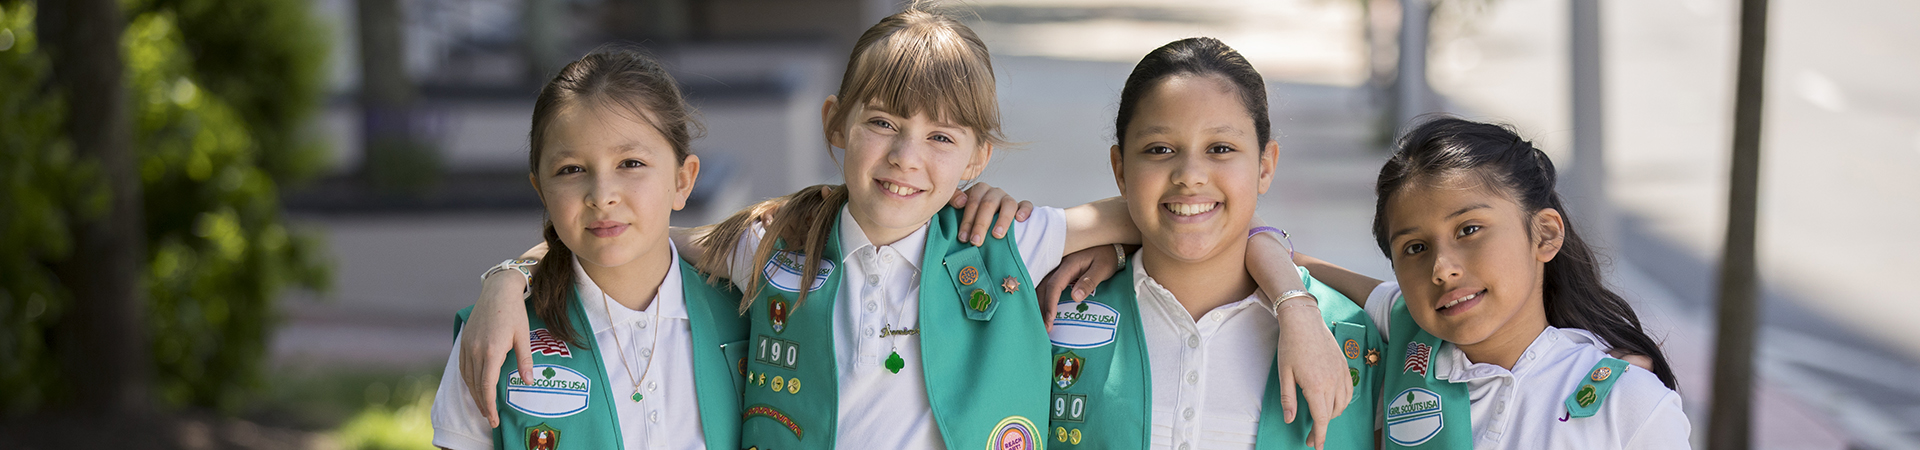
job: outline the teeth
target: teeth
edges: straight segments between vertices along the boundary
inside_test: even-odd
[[[1198,204],[1178,203],[1170,203],[1167,207],[1169,210],[1180,216],[1190,216],[1205,213],[1215,209],[1218,203],[1202,203]]]
[[[918,190],[887,182],[882,182],[883,187],[887,190],[898,195],[905,196],[910,196],[917,192]]]
[[[1452,307],[1462,302],[1476,298],[1481,293],[1477,293],[1457,299],[1447,304],[1442,306],[1441,309],[1444,309]]]

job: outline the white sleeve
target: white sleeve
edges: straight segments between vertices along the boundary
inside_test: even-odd
[[[1013,233],[1018,250],[1029,272],[1030,280],[1037,283],[1059,265],[1064,255],[1066,228],[1064,210],[1052,207],[1036,207],[1026,221],[1014,221],[1013,226]]]
[[[436,392],[431,411],[431,422],[433,429],[432,446],[455,450],[473,449],[477,450],[492,449],[492,428],[486,418],[482,416],[460,376],[459,363],[460,338],[457,337]]]
[[[1632,436],[1625,447],[1631,449],[1690,449],[1690,423],[1683,410],[1680,394],[1669,390]]]
[[[765,231],[762,225],[754,222],[746,232],[742,233],[731,257],[730,280],[736,288],[742,291],[749,289],[748,283],[752,283],[754,271],[759,269],[753,257]]]
[[[1386,281],[1376,286],[1366,299],[1365,310],[1369,317],[1373,320],[1375,327],[1381,334],[1383,338],[1389,337],[1390,316],[1394,302],[1401,296],[1402,292],[1396,281]]]

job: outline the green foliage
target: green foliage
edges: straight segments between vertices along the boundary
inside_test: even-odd
[[[232,410],[259,381],[277,295],[289,287],[324,288],[330,279],[315,237],[286,228],[280,212],[277,177],[310,173],[317,160],[295,155],[315,146],[303,128],[322,91],[318,78],[325,47],[313,37],[280,39],[276,35],[311,29],[306,5],[287,1],[255,2],[244,8],[262,14],[262,22],[285,27],[268,32],[257,24],[239,25],[207,10],[176,13],[198,3],[183,1],[130,5],[130,20],[122,38],[135,155],[143,190],[147,259],[144,280],[156,392],[166,403]],[[49,268],[69,256],[69,221],[101,210],[107,203],[104,181],[89,164],[76,164],[62,133],[66,114],[49,83],[46,57],[32,37],[32,5],[5,2],[3,22],[16,41],[12,48],[0,52],[0,169],[9,173],[0,184],[0,198],[8,202],[0,221],[0,297],[0,382],[26,387],[0,397],[0,404],[11,416],[42,406],[62,390],[57,361],[49,350],[53,327],[72,300]],[[234,44],[235,60],[209,62],[229,55],[191,52],[195,48],[227,48],[193,40],[202,29],[229,25],[258,33]],[[207,30],[215,43],[235,37]],[[282,170],[267,169],[277,157]]]

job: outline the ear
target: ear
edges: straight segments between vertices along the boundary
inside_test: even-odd
[[[987,165],[990,161],[995,148],[993,144],[989,143],[982,143],[977,146],[972,158],[963,174],[963,178],[968,180],[977,179],[982,173]]]
[[[827,139],[830,145],[836,148],[845,148],[845,141],[844,130],[835,129],[832,123],[832,115],[838,100],[835,95],[829,95],[823,103],[821,112],[823,132]]]
[[[1110,147],[1110,162],[1117,188],[1124,195],[1126,191],[1124,177],[1123,160],[1121,150],[1119,145],[1114,145]]]
[[[1543,263],[1548,262],[1555,258],[1565,242],[1565,231],[1564,218],[1555,208],[1545,208],[1533,214],[1532,227],[1535,232],[1534,239],[1536,261]]]
[[[1269,189],[1275,173],[1277,164],[1278,143],[1274,140],[1270,140],[1266,145],[1262,146],[1259,159],[1260,168],[1261,172],[1258,181],[1258,194],[1265,194]]]
[[[545,200],[541,188],[540,184],[535,173],[529,172],[528,179],[530,184],[536,192],[536,196],[539,197],[543,204]]]
[[[700,168],[700,162],[697,155],[687,155],[676,172],[675,181],[676,198],[673,207],[676,211],[684,209],[692,190],[696,183]]]

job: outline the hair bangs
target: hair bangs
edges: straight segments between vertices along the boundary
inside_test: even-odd
[[[984,44],[964,29],[939,23],[944,17],[929,14],[925,17],[906,17],[906,23],[876,37],[850,59],[839,96],[844,106],[833,114],[833,127],[842,127],[852,106],[876,107],[890,113],[908,116],[926,113],[936,121],[971,129],[983,143],[1002,144],[1007,142],[1001,134],[994,75]]]

